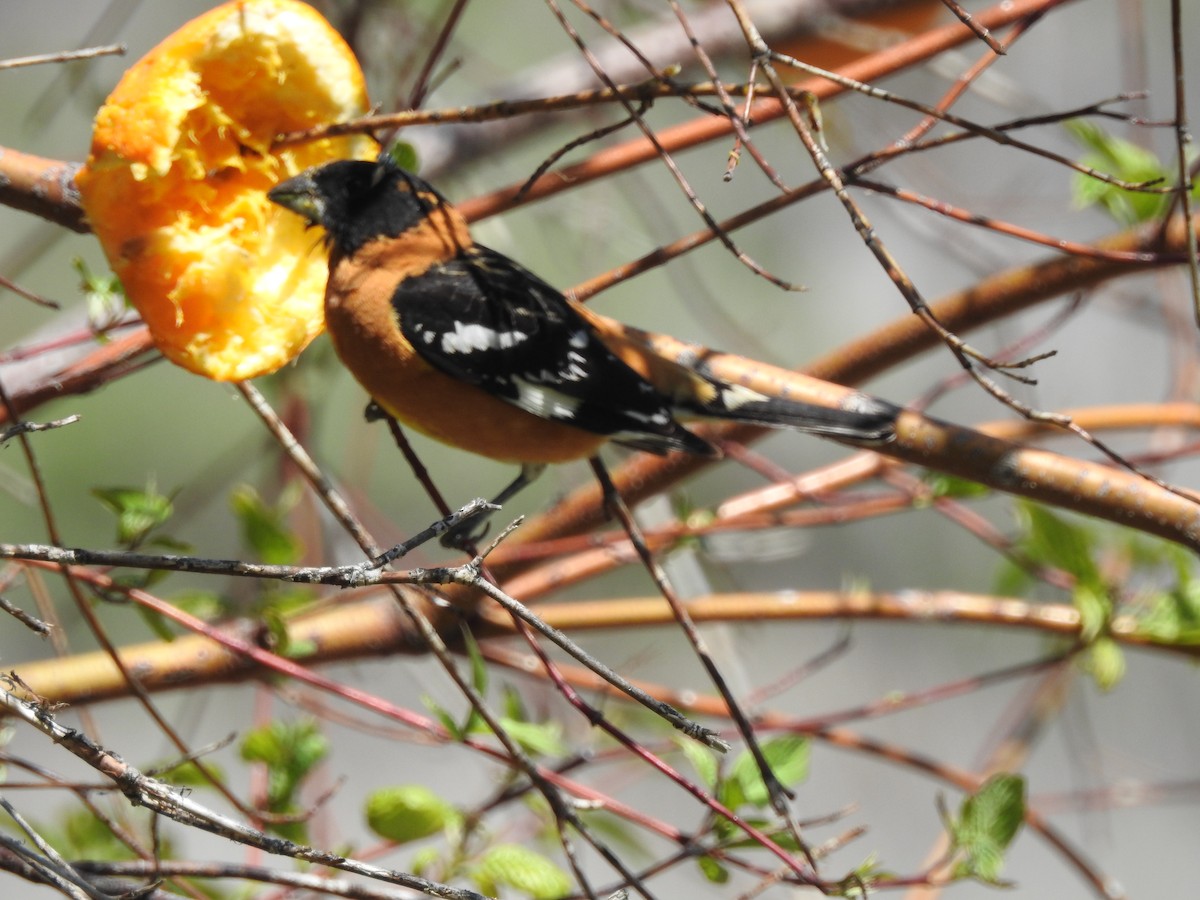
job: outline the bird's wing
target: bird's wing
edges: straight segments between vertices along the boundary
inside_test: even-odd
[[[666,397],[606,347],[590,326],[568,303],[561,293],[504,255],[478,245],[403,282],[392,299],[402,332],[421,357],[438,370],[483,389],[534,415],[605,435],[627,445],[656,452],[678,449],[712,456],[715,448],[676,423]]]

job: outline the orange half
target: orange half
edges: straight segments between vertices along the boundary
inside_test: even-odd
[[[340,158],[373,158],[379,147],[367,136],[347,136],[271,149],[276,135],[363,115],[369,109],[364,77],[352,50],[322,16],[299,0],[233,0],[187,23],[129,69],[97,115],[89,160],[75,178],[85,211],[111,265],[164,355],[187,369],[215,380],[240,380],[270,373],[290,361],[322,330],[327,260],[300,218],[268,202],[265,191],[309,166]]]

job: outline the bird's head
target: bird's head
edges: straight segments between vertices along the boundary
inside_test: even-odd
[[[363,245],[375,239],[396,237],[423,221],[433,209],[446,205],[445,199],[428,183],[397,165],[385,156],[376,161],[342,160],[309,169],[271,189],[267,195],[271,201],[306,218],[310,224],[325,228],[327,242],[342,253],[352,255]]]

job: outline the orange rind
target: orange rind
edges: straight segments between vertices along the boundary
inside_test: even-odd
[[[264,193],[277,183],[313,165],[339,158],[372,158],[379,150],[371,137],[347,136],[273,147],[276,136],[363,115],[369,110],[364,77],[351,49],[322,16],[299,0],[233,0],[187,23],[129,69],[97,115],[89,159],[76,178],[86,215],[127,295],[148,326],[156,346],[175,363],[214,380],[240,380],[270,373],[292,360],[322,329],[327,261],[300,218],[270,203]]]

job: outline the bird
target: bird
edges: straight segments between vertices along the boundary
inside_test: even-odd
[[[500,507],[551,464],[592,457],[608,442],[657,454],[681,452],[716,458],[721,450],[680,422],[705,419],[728,420],[785,428],[867,445],[891,441],[899,406],[853,391],[836,408],[770,395],[721,379],[705,365],[703,352],[685,361],[665,357],[631,335],[635,331],[576,302],[505,254],[476,243],[462,214],[432,185],[383,154],[376,160],[337,160],[304,171],[267,191],[268,199],[323,229],[329,268],[325,299],[325,325],[338,357],[371,398],[368,417],[377,409],[444,444],[520,467],[519,475],[493,499]],[[450,547],[479,536],[460,532],[442,540]]]

